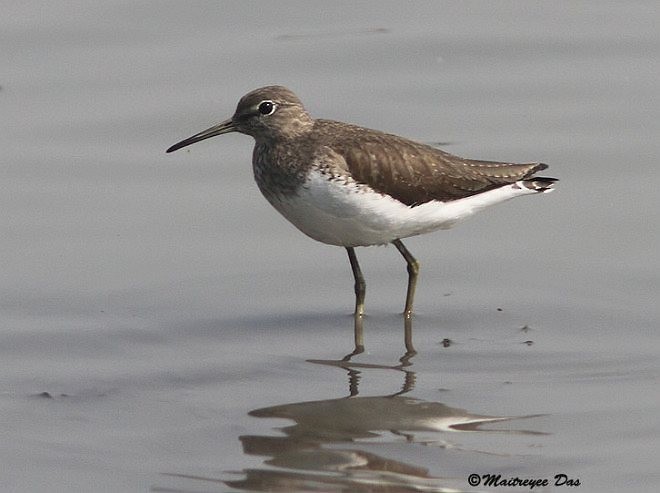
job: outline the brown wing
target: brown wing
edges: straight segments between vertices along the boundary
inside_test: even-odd
[[[355,126],[337,126],[336,122],[317,120],[324,128],[324,140],[333,151],[344,158],[347,169],[356,181],[367,184],[377,191],[387,194],[408,205],[415,206],[432,200],[447,201],[455,200],[483,192],[530,177],[534,173],[548,166],[541,163],[517,164],[464,159],[430,146],[414,142],[397,136]]]

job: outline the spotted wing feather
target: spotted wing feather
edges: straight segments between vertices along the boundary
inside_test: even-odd
[[[347,169],[356,181],[366,184],[381,193],[387,194],[410,206],[419,205],[433,200],[450,201],[464,198],[528,178],[538,171],[548,167],[542,163],[518,164],[464,159],[436,148],[396,136],[360,127],[342,125],[326,120],[316,120],[321,134],[325,136],[324,142],[336,153],[343,157]]]

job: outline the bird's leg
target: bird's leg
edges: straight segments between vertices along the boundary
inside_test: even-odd
[[[412,340],[412,317],[405,316],[404,319],[404,341],[406,352],[400,359],[401,364],[402,362],[402,367],[409,366],[412,364],[409,360],[418,353],[414,348]]]
[[[397,239],[392,242],[407,262],[407,270],[409,274],[406,301],[404,311],[404,315],[409,318],[412,314],[413,302],[416,286],[420,265],[418,261],[411,254],[401,241],[400,239]]]
[[[342,358],[342,362],[350,362],[353,357],[364,352],[363,320],[363,316],[356,313],[354,316],[354,342],[355,346],[353,351]]]
[[[356,297],[355,312],[355,317],[364,315],[364,304],[366,289],[366,284],[362,273],[353,247],[346,247],[353,274],[354,275],[355,283],[354,288]]]
[[[354,287],[356,298],[354,316],[354,327],[355,349],[354,354],[358,354],[364,351],[363,328],[362,320],[364,312],[364,304],[366,289],[366,284],[362,273],[353,247],[346,247],[355,281]]]

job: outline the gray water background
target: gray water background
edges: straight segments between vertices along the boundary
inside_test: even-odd
[[[468,486],[468,474],[501,473],[503,477],[550,478],[561,472],[582,482],[577,491],[656,491],[660,482],[659,313],[658,158],[660,154],[660,17],[657,2],[283,2],[26,2],[5,4],[0,22],[0,417],[0,491],[221,491],[314,488],[321,491],[386,491],[490,490]],[[443,142],[449,152],[475,158],[550,163],[547,175],[561,178],[554,194],[517,199],[493,208],[455,229],[406,241],[422,265],[413,329],[417,355],[402,368],[405,266],[394,247],[357,250],[367,281],[366,353],[357,357],[359,396],[346,400],[356,370],[308,360],[338,360],[352,349],[352,279],[344,250],[304,238],[262,199],[250,175],[251,139],[240,135],[223,136],[166,156],[166,147],[231,115],[241,94],[272,82],[287,85],[299,95],[314,116],[347,121],[429,142]],[[387,412],[389,400],[409,377],[415,380],[402,405],[425,403],[452,423],[466,416],[526,417],[466,430],[400,423],[398,433],[375,421]],[[357,430],[339,426],[341,413],[349,413]],[[301,435],[280,430],[295,420]]]

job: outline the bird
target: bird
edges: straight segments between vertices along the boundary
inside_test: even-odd
[[[549,166],[541,162],[517,163],[474,160],[453,155],[438,148],[395,135],[343,122],[312,118],[296,94],[284,86],[272,85],[256,89],[241,97],[232,117],[167,148],[168,153],[215,136],[235,132],[251,136],[254,140],[252,163],[254,177],[260,191],[272,206],[304,234],[319,242],[345,248],[354,278],[355,305],[354,316],[361,319],[365,310],[366,283],[355,252],[356,247],[393,244],[403,257],[407,265],[408,281],[403,315],[411,318],[420,264],[403,243],[402,239],[451,227],[487,207],[520,196],[553,191],[556,178],[534,176]]]

